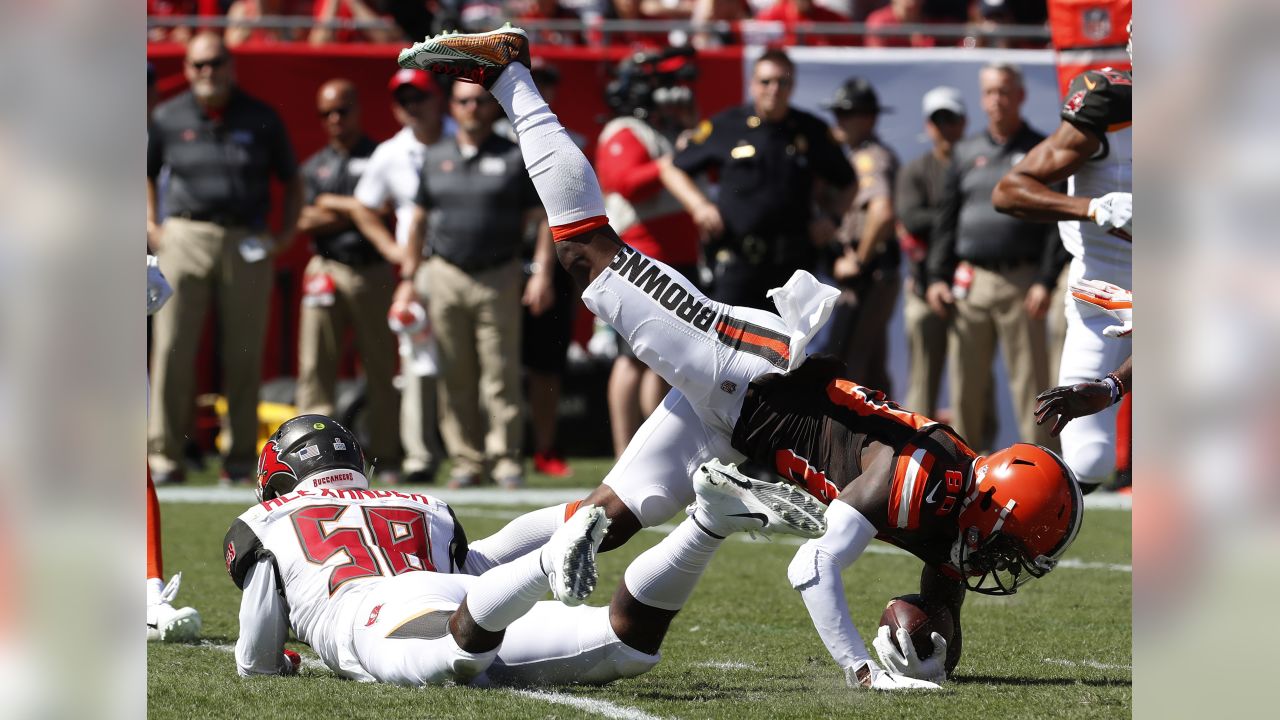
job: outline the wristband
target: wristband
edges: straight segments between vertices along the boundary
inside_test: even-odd
[[[1121,386],[1117,378],[1114,375],[1110,374],[1097,381],[1106,385],[1110,392],[1110,404],[1114,405],[1119,401],[1121,394]]]
[[[1115,384],[1117,389],[1117,402],[1123,395],[1127,394],[1128,390],[1117,374],[1113,372],[1108,374],[1107,378],[1112,380]]]

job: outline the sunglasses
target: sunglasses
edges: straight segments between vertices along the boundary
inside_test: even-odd
[[[341,117],[346,117],[355,109],[351,106],[339,106],[328,109],[319,109],[318,114],[321,119],[326,119],[331,115],[336,113]]]
[[[414,90],[407,91],[399,91],[394,94],[395,102],[402,107],[424,102],[428,100],[431,96],[430,94]]]
[[[756,78],[754,82],[767,87],[776,84],[782,87],[788,87],[792,85],[793,81],[792,77],[782,76],[777,77],[763,78]]]
[[[187,61],[190,66],[198,71],[208,68],[215,69],[219,69],[225,65],[227,61],[226,55],[208,59],[209,60]]]

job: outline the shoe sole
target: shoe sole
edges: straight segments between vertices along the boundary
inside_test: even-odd
[[[515,56],[501,59],[478,57],[466,51],[455,48],[448,44],[449,39],[458,38],[473,42],[478,46],[484,46],[478,39],[502,35],[517,35],[528,45],[528,36],[522,28],[505,27],[481,33],[455,34],[440,34],[401,50],[396,61],[400,67],[432,71],[432,64],[443,64],[447,66],[456,66],[465,63],[480,69],[502,67],[518,60]],[[464,72],[461,77],[468,80]]]
[[[596,563],[596,552],[610,522],[602,508],[593,508],[584,511],[587,515],[582,533],[575,539],[563,555],[559,567],[555,569],[557,576],[554,581],[559,590],[556,594],[559,600],[566,605],[573,606],[582,604],[595,589],[598,579],[598,571]]]
[[[763,527],[757,531],[765,534],[780,533],[809,538],[821,537],[827,530],[824,506],[810,495],[784,483],[772,483],[734,476],[709,467],[702,485],[718,493],[739,499],[753,515],[763,515],[767,520]]]

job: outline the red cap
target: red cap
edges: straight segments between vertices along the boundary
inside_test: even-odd
[[[393,92],[400,87],[407,85],[415,87],[429,94],[439,93],[439,87],[431,74],[422,70],[405,68],[397,71],[392,77],[388,85],[388,89]]]

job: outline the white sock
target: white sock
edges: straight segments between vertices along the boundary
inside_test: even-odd
[[[563,523],[567,503],[527,513],[516,518],[494,534],[470,544],[465,568],[469,574],[479,574],[499,565],[520,557],[544,545]]]
[[[603,196],[596,176],[587,159],[573,141],[537,90],[528,69],[522,64],[512,63],[503,71],[490,90],[506,112],[517,135],[528,172],[548,215],[549,226],[554,227],[605,215]]]
[[[548,591],[547,576],[542,570],[539,551],[534,551],[500,567],[490,570],[479,577],[469,590],[466,597],[466,603],[473,618],[480,627],[491,632],[502,630],[529,611]]]
[[[712,536],[702,529],[690,518],[686,518],[681,524],[657,545],[639,556],[626,568],[623,581],[631,595],[646,605],[667,610],[678,610],[682,608],[723,540]]]
[[[161,578],[148,578],[146,581],[146,587],[147,605],[153,605],[161,603],[161,594],[165,585]]]

